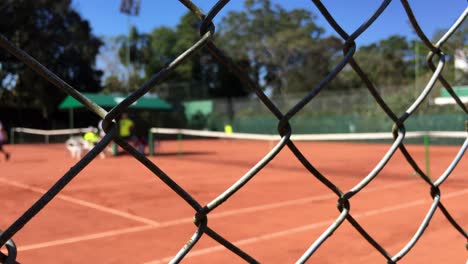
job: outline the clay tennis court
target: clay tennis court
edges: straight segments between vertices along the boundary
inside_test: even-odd
[[[195,211],[161,181],[130,155],[123,154],[116,157],[94,160],[47,206],[30,222],[13,237],[18,249],[18,261],[22,263],[167,263],[184,245],[197,229],[192,221]],[[208,215],[208,226],[262,263],[292,263],[298,260],[310,246],[340,215],[336,207],[337,197],[304,168],[286,147],[278,156],[237,193]],[[414,235],[432,204],[429,186],[416,175],[398,151],[377,178],[351,199],[351,214],[392,256],[400,251]],[[178,141],[163,141],[157,149],[158,155],[149,158],[201,204],[205,205],[228,188],[266,154],[271,146],[268,142],[220,140],[215,141],[185,140],[182,147]],[[70,158],[63,144],[6,145],[13,158],[8,162],[0,163],[0,191],[2,198],[0,216],[0,229],[5,229],[20,216],[77,161]],[[388,144],[342,143],[302,143],[296,143],[312,164],[343,191],[349,190],[371,171],[389,148]],[[467,259],[466,240],[438,210],[424,234],[414,247],[399,263],[465,263]],[[346,220],[338,229],[309,259],[309,263],[387,263],[386,259],[365,240]],[[468,197],[467,160],[464,156],[458,166],[441,188],[442,202],[461,226],[468,226]],[[246,262],[205,235],[184,259],[182,263],[244,263]],[[434,178],[444,171],[458,151],[457,146],[430,146],[431,174]],[[424,146],[409,144],[408,149],[424,169]]]

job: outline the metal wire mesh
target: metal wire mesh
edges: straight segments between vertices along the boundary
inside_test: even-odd
[[[406,133],[405,123],[426,98],[433,88],[436,81],[440,82],[455,100],[462,111],[468,114],[466,107],[459,99],[442,73],[446,56],[443,51],[443,45],[453,34],[468,15],[468,7],[459,18],[437,43],[432,43],[421,29],[407,0],[400,0],[411,24],[418,36],[430,51],[427,57],[427,63],[434,74],[412,105],[403,113],[395,113],[385,102],[366,73],[353,56],[356,50],[355,40],[384,13],[391,0],[384,1],[360,27],[350,34],[346,32],[322,3],[318,0],[312,1],[331,26],[344,41],[342,59],[329,74],[304,97],[286,112],[284,113],[268,98],[243,69],[234,63],[213,40],[215,29],[212,21],[230,0],[219,0],[208,13],[204,14],[195,4],[188,0],[179,1],[201,20],[200,39],[168,65],[156,74],[146,83],[130,95],[117,106],[108,112],[95,104],[61,79],[25,52],[15,46],[0,33],[0,47],[12,54],[48,81],[80,102],[88,109],[103,119],[103,128],[106,132],[106,136],[86,155],[66,173],[36,202],[20,217],[0,234],[0,247],[6,246],[8,254],[0,253],[0,260],[6,263],[16,263],[16,247],[12,238],[93,160],[112,140],[129,153],[176,193],[195,210],[194,222],[197,227],[196,231],[170,262],[178,263],[186,256],[203,235],[207,235],[249,263],[257,263],[257,260],[226,239],[207,224],[210,213],[234,195],[285,148],[289,148],[305,168],[337,197],[337,207],[340,213],[334,222],[317,238],[296,262],[305,263],[337,229],[347,220],[389,263],[396,263],[408,253],[422,236],[438,209],[461,235],[468,239],[468,234],[457,222],[443,204],[440,186],[447,180],[468,147],[468,139],[465,140],[458,153],[442,175],[433,179],[426,175],[405,147],[404,141]],[[236,74],[249,89],[254,92],[263,103],[278,120],[278,134],[282,137],[278,144],[234,184],[205,206],[201,204],[160,168],[117,135],[117,124],[113,121],[133,103],[158,84],[164,82],[165,78],[186,60],[202,48],[206,48],[218,62],[223,64]],[[292,139],[292,132],[289,121],[338,75],[346,65],[350,65],[363,81],[372,96],[393,123],[393,143],[372,171],[350,190],[342,190],[305,157]],[[415,234],[399,252],[394,255],[389,254],[386,249],[363,228],[350,211],[351,199],[376,178],[396,151],[400,151],[404,156],[411,167],[420,175],[422,182],[426,184],[433,202]]]

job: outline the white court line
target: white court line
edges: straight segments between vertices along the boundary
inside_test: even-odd
[[[278,232],[267,234],[261,236],[257,236],[233,242],[236,246],[246,245],[261,242],[267,240],[289,235],[314,229],[328,226],[336,220],[336,218],[328,219],[329,220],[317,222],[310,225],[303,226]],[[420,199],[413,202],[402,204],[397,205],[392,207],[389,207],[352,214],[355,219],[358,219],[390,212],[425,204],[429,201],[424,199]],[[191,257],[203,255],[227,249],[223,246],[219,245],[198,250],[194,250],[190,251],[184,259]],[[468,193],[468,189],[460,191],[441,195],[445,199],[459,196],[464,195]],[[175,257],[173,256],[143,263],[146,264],[155,264],[166,263],[171,260]]]
[[[82,184],[78,186],[67,186],[67,190],[70,191],[78,191],[94,189],[109,188],[116,187],[120,187],[123,185],[127,186],[125,187],[136,185],[142,185],[150,183],[156,183],[157,178],[153,178],[152,180],[148,180],[136,182],[128,182],[124,183],[118,182],[108,183],[96,185],[97,184]]]
[[[215,218],[223,217],[237,214],[241,213],[256,212],[260,210],[264,210],[273,209],[280,207],[290,206],[308,203],[316,201],[321,201],[331,199],[338,199],[337,195],[333,193],[322,195],[305,198],[275,203],[245,208],[223,212],[217,213],[209,216],[210,219]],[[368,192],[381,191],[387,189],[391,189],[400,187],[405,185],[409,185],[416,182],[411,181],[409,182],[401,182],[393,184],[384,184],[384,186],[378,186],[371,188],[370,186],[364,193]]]
[[[78,237],[74,237],[66,239],[57,240],[41,243],[23,246],[19,247],[17,251],[25,251],[42,248],[56,246],[73,243],[109,237],[118,235],[131,233],[138,232],[155,228],[155,226],[146,225],[144,226],[140,226],[128,228],[117,230],[113,230],[105,232],[97,233]]]
[[[121,211],[89,202],[71,197],[66,195],[58,194],[56,198],[86,207],[91,208],[96,210],[125,218],[152,226],[158,226],[161,224],[156,221],[131,214]],[[43,194],[47,192],[47,190],[40,188],[27,185],[19,182],[13,181],[9,179],[0,178],[0,182],[13,186],[34,192],[36,193]]]
[[[133,228],[129,228],[80,236],[46,242],[22,246],[19,247],[18,251],[24,251],[72,243],[85,241],[119,235],[133,233],[151,229],[154,229],[182,224],[186,224],[193,223],[193,218],[183,218],[170,221],[162,222],[157,226],[145,226]],[[307,198],[292,200],[282,202],[263,205],[231,210],[229,211],[218,213],[213,213],[209,215],[210,219],[223,217],[245,213],[256,212],[263,210],[267,210],[282,207],[307,203],[310,202],[327,200],[337,198],[337,196],[333,194],[329,194],[325,195],[320,195]],[[390,185],[386,184],[385,185],[366,189],[362,192],[369,192],[380,191],[385,189],[396,188],[418,182],[410,181],[412,182],[401,182]]]

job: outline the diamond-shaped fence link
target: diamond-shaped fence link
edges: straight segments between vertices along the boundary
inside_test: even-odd
[[[5,263],[16,263],[16,247],[12,238],[92,161],[112,140],[134,157],[193,208],[195,212],[194,222],[197,227],[196,231],[170,262],[178,263],[186,256],[203,235],[207,235],[250,264],[259,262],[211,228],[208,224],[209,213],[234,195],[285,148],[289,148],[305,168],[337,197],[337,207],[339,214],[335,221],[317,238],[296,262],[305,263],[346,220],[390,263],[396,263],[406,255],[423,235],[435,213],[438,209],[462,236],[468,239],[468,234],[443,204],[440,187],[449,176],[463,156],[468,146],[468,139],[465,140],[458,153],[442,175],[434,179],[430,178],[416,162],[405,146],[405,123],[430,93],[438,80],[454,99],[461,110],[468,115],[468,110],[455,93],[446,78],[441,74],[446,61],[446,56],[443,52],[443,45],[453,34],[468,15],[468,7],[459,18],[437,43],[432,43],[421,29],[407,0],[400,1],[415,32],[430,51],[427,57],[427,63],[433,73],[431,78],[417,98],[404,113],[396,113],[387,105],[366,73],[366,69],[362,69],[353,57],[356,50],[355,40],[373,24],[385,11],[391,0],[384,1],[359,28],[349,34],[340,25],[320,0],[311,0],[331,26],[344,41],[342,59],[327,76],[322,79],[310,92],[288,111],[284,113],[269,99],[243,69],[234,63],[213,40],[215,29],[212,21],[230,0],[219,0],[208,13],[204,14],[195,4],[188,0],[178,0],[201,20],[199,40],[114,108],[108,112],[88,99],[25,52],[14,45],[0,33],[0,47],[15,56],[37,73],[60,89],[80,102],[88,109],[103,119],[103,129],[107,132],[101,141],[66,173],[38,200],[20,217],[0,234],[0,247],[6,247],[7,254],[0,253],[0,260]],[[271,150],[234,184],[205,206],[201,204],[154,163],[123,140],[117,136],[117,124],[113,121],[131,105],[158,84],[164,82],[166,77],[201,48],[206,48],[218,62],[229,68],[256,95],[278,120],[278,133],[282,138]],[[385,113],[394,123],[392,131],[394,140],[390,147],[372,171],[350,190],[342,190],[315,167],[302,153],[291,138],[292,132],[289,121],[339,74],[347,64],[351,66],[365,84],[369,92]],[[433,201],[415,234],[397,254],[391,255],[363,228],[352,214],[350,208],[353,197],[360,192],[375,179],[397,151],[402,153],[411,167],[420,175],[423,184],[427,184],[428,192]]]

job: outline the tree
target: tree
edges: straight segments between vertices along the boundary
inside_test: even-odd
[[[131,45],[131,64],[138,64],[137,70],[144,69],[144,74],[143,79],[147,79],[158,72],[189,48],[200,39],[199,32],[199,27],[200,23],[192,13],[188,12],[183,16],[175,28],[171,28],[163,26],[156,28],[149,34],[140,34],[133,28],[130,41]],[[207,51],[203,49],[194,54],[182,64],[177,67],[166,82],[158,87],[167,91],[163,92],[170,100],[199,99],[218,94],[218,91],[214,91],[221,85],[220,74],[219,70],[221,67],[211,56]],[[125,37],[119,37],[117,41],[121,41],[119,52],[120,59],[125,62],[126,50],[124,45]]]
[[[330,69],[331,56],[339,51],[340,46],[324,47],[321,37],[325,30],[315,23],[315,16],[307,10],[301,9],[286,10],[279,5],[272,5],[269,0],[245,0],[245,11],[236,12],[232,11],[222,20],[220,46],[230,55],[234,58],[248,58],[254,74],[254,78],[261,87],[271,89],[276,93],[283,89],[294,92],[308,90],[313,82],[326,74]],[[306,85],[304,81],[311,81]],[[340,42],[337,38],[333,40]],[[329,50],[326,48],[335,48]]]
[[[151,56],[145,68],[145,72],[147,76],[150,76],[161,70],[164,66],[170,63],[177,55],[177,50],[175,49],[177,41],[177,36],[176,32],[172,29],[168,27],[159,27],[150,32],[150,52],[147,53]]]
[[[116,40],[120,42],[119,55],[120,61],[126,66],[130,68],[130,76],[133,72],[137,72],[143,71],[145,66],[149,63],[151,55],[150,44],[150,36],[143,33],[139,33],[137,29],[133,26],[130,31],[130,35],[126,37],[121,36]],[[128,40],[130,44],[129,48],[126,43]],[[130,61],[127,61],[127,56],[129,56]],[[129,55],[126,54],[129,52]]]
[[[100,49],[97,58],[100,68],[105,69],[105,72],[102,78],[106,79],[110,77],[114,77],[119,79],[124,80],[126,75],[125,66],[121,61],[119,54],[120,48],[122,44],[122,39],[121,35],[116,37],[102,37],[103,44]]]
[[[96,92],[101,89],[100,80],[102,73],[94,68],[95,59],[102,42],[91,34],[91,29],[88,22],[82,19],[78,13],[71,7],[72,0],[55,1],[51,0],[4,0],[0,9],[0,17],[7,18],[0,21],[0,32],[17,46],[24,50],[68,83],[80,91],[87,92]],[[0,61],[1,65],[0,84],[1,89],[9,89],[16,98],[20,98],[24,104],[39,106],[42,110],[43,115],[46,119],[65,96],[48,82],[6,52],[0,52]],[[4,80],[13,80],[10,84]]]
[[[412,83],[414,79],[414,60],[415,56],[413,46],[407,42],[406,37],[395,35],[382,40],[377,43],[373,43],[359,48],[354,57],[357,62],[367,75],[372,82],[379,87],[385,86],[387,87],[391,86],[396,87],[404,85],[408,85]],[[342,78],[346,79],[354,85],[362,86],[359,76],[350,69],[342,73]]]
[[[116,75],[111,75],[104,79],[104,87],[103,92],[108,93],[120,93],[126,90],[126,83],[125,83],[119,79]]]
[[[461,57],[457,58],[459,59],[467,61],[468,51],[468,20],[465,20],[450,38],[444,43],[442,47],[442,51],[449,56],[449,60],[444,71],[444,75],[448,80],[452,81],[451,85],[464,85],[468,84],[468,69],[456,68],[454,64],[457,53]],[[435,38],[434,42],[438,41],[447,31],[441,29],[435,32]]]
[[[180,23],[176,27],[176,34],[177,40],[174,47],[174,51],[178,57],[179,55],[190,47],[197,42],[200,38],[198,30],[198,27],[200,23],[196,16],[190,12],[187,12],[181,19]],[[202,73],[201,59],[203,56],[203,54],[208,54],[203,50],[199,52],[192,55],[189,60],[184,63],[178,67],[176,71],[180,79],[185,81],[192,82],[199,82],[202,80],[201,71]]]
[[[136,84],[137,77],[141,76],[139,83],[148,79],[159,71],[190,47],[199,39],[197,28],[197,19],[192,13],[188,12],[181,19],[175,29],[167,27],[160,27],[156,28],[149,34],[141,34],[133,27],[130,34],[130,65],[127,65],[127,58],[128,48],[125,43],[128,37],[120,36],[116,40],[119,44],[119,57],[123,64],[130,68],[129,81],[133,80]],[[176,68],[175,72],[171,76],[168,82],[177,83],[185,83],[192,88],[192,83],[198,83],[202,79],[201,75],[200,59],[202,55],[198,54],[194,54],[191,58]],[[200,93],[195,97],[203,97],[205,91],[197,91]],[[137,88],[130,84],[132,90]],[[181,91],[178,91],[179,96]]]

